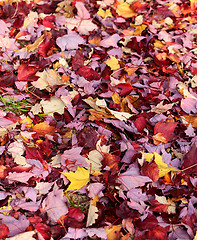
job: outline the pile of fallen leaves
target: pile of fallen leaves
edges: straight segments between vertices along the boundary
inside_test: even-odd
[[[164,240],[197,239],[197,139],[196,135],[197,121],[197,17],[196,0],[143,0],[73,0],[13,1],[0,1],[0,165],[0,239],[21,240],[95,239],[122,240]]]

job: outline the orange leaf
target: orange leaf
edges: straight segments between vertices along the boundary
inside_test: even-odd
[[[51,126],[44,122],[40,123],[39,123],[33,126],[32,130],[33,128],[33,132],[34,131],[39,134],[43,135],[48,134],[54,134],[55,130],[55,128]]]
[[[121,225],[114,225],[111,227],[112,226],[108,226],[104,227],[107,233],[107,240],[120,240],[121,236],[121,232],[120,234],[121,229]],[[103,240],[105,239],[100,239]]]
[[[192,123],[191,124],[193,128],[197,128],[197,115],[185,115],[182,117],[186,119],[185,120],[189,123],[188,124]]]

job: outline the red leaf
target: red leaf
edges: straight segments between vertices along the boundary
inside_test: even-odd
[[[111,168],[112,174],[112,175],[118,172],[119,168],[119,162],[120,158],[118,156],[110,154],[111,153],[103,153],[103,157],[104,157],[102,161],[103,167],[104,169],[107,165],[108,166]]]
[[[51,238],[50,227],[43,223],[39,223],[35,225],[35,229],[41,234],[44,239],[45,240],[50,240]]]
[[[137,118],[134,122],[135,127],[137,128],[138,132],[142,133],[146,125],[146,119],[144,117],[141,117]]]
[[[10,87],[14,85],[14,83],[17,79],[16,75],[12,73],[6,73],[2,75],[1,74],[0,83],[0,87]]]
[[[35,75],[38,70],[35,66],[29,66],[29,63],[22,63],[18,69],[18,75],[17,77],[18,81],[33,81],[38,79],[37,75],[36,77]]]
[[[167,210],[169,206],[168,204],[162,204],[156,200],[151,200],[148,202],[152,205],[151,206],[149,209],[150,211],[159,212],[167,212]]]
[[[121,83],[115,86],[115,88],[117,88],[121,89],[121,90],[119,95],[122,96],[126,96],[127,95],[132,91],[133,87],[132,88],[131,84],[127,83]]]
[[[2,239],[6,237],[9,232],[9,230],[8,226],[2,223],[1,225],[0,223],[0,239]]]
[[[84,66],[80,68],[76,73],[77,74],[84,77],[85,78],[89,81],[94,80],[99,80],[100,78],[99,74],[94,70],[91,68],[87,66]]]
[[[24,146],[26,147],[26,156],[24,156],[28,159],[34,159],[39,160],[42,164],[44,169],[48,169],[48,166],[46,161],[44,160],[42,155],[40,151],[33,147]]]
[[[77,50],[75,55],[72,59],[72,66],[74,71],[76,71],[84,66],[84,57],[82,49],[78,50]]]
[[[147,176],[153,180],[153,182],[156,182],[159,178],[159,170],[158,165],[154,162],[156,161],[151,161],[150,163],[144,162],[144,163],[141,169],[141,174]]]
[[[157,140],[159,144],[161,142],[166,143],[173,140],[175,136],[174,133],[174,131],[178,123],[174,122],[163,122],[163,120],[157,123],[156,124],[154,130],[154,134],[153,138],[156,142],[154,143],[157,144]]]
[[[47,156],[49,156],[51,154],[52,150],[53,149],[51,149],[53,145],[52,145],[51,141],[50,143],[47,137],[45,140],[45,141],[40,143],[39,145],[41,152]]]
[[[51,29],[55,28],[55,24],[54,24],[56,20],[56,19],[55,15],[49,15],[51,16],[46,16],[43,20],[43,25],[48,28],[52,28]]]
[[[52,34],[47,32],[45,35],[44,41],[39,45],[38,49],[38,53],[44,57],[47,57],[47,54],[50,49],[54,44],[54,42],[52,38]]]
[[[183,161],[182,168],[184,171],[184,173],[188,174],[192,174],[196,175],[197,173],[197,147],[195,142],[191,147],[189,151],[183,156]],[[184,170],[185,169],[187,170]]]
[[[168,240],[167,231],[168,230],[160,226],[156,226],[154,230],[149,231],[146,233],[147,239],[156,240]]]
[[[84,226],[84,222],[83,221],[85,217],[85,216],[82,211],[78,208],[72,207],[70,207],[68,213],[69,214],[64,215],[64,216],[63,220],[61,217],[61,221],[59,220],[58,222],[64,222],[64,226],[65,225],[69,227],[78,228],[82,228]]]
[[[138,229],[142,231],[147,230],[152,230],[158,225],[158,221],[156,217],[157,216],[155,216],[150,213],[148,213],[148,215],[142,222],[139,218],[136,222],[135,220],[135,225]]]

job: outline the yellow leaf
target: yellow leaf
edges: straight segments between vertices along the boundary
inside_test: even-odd
[[[142,31],[144,31],[147,27],[147,25],[143,24],[139,26],[138,25],[134,33],[134,35],[138,35],[136,36],[141,35]]]
[[[158,165],[159,171],[159,176],[160,178],[165,176],[168,172],[173,171],[177,171],[177,169],[169,167],[168,166],[167,164],[163,162],[162,157],[162,156],[155,152],[153,153],[144,153],[146,161],[149,162],[150,162],[153,157],[154,157],[154,160],[157,165]]]
[[[26,127],[31,127],[32,125],[32,120],[27,116],[26,118],[20,121],[20,124],[22,124],[26,123]]]
[[[77,170],[74,172],[62,173],[62,174],[66,176],[69,181],[71,182],[67,190],[65,191],[74,190],[78,190],[80,189],[88,183],[90,179],[89,174],[89,172],[85,169],[82,167],[77,167]]]
[[[121,102],[120,96],[118,95],[116,91],[115,91],[113,95],[112,94],[112,99],[115,104],[120,104]]]
[[[190,0],[190,5],[192,10],[195,10],[197,5],[197,0]]]
[[[41,37],[36,40],[33,44],[30,44],[25,47],[28,52],[32,52],[35,51],[44,40],[44,35],[41,36]]]
[[[117,58],[112,56],[111,55],[109,60],[108,58],[105,62],[111,69],[112,70],[116,70],[120,68],[120,66]]]
[[[98,15],[105,19],[105,18],[109,17],[113,17],[111,13],[110,9],[108,9],[105,11],[102,9],[100,7],[97,13],[97,15]]]
[[[130,4],[126,2],[122,3],[124,2],[120,2],[117,7],[116,12],[117,12],[119,16],[126,18],[130,18],[136,15],[136,13],[130,8]]]

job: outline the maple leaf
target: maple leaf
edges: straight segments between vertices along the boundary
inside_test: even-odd
[[[154,230],[148,231],[146,235],[148,239],[161,240],[168,240],[168,236],[167,234],[168,230],[167,229],[160,226],[156,226]]]
[[[122,227],[120,226],[122,225],[115,225],[111,226],[107,226],[103,228],[106,230],[107,234],[107,240],[119,240],[121,236],[121,233],[120,232]],[[105,239],[100,239],[103,240]]]
[[[116,3],[117,5],[116,12],[117,12],[119,16],[126,18],[130,18],[136,15],[136,14],[130,7],[129,3],[125,2],[121,2],[123,1]]]
[[[76,73],[77,74],[84,77],[85,78],[89,81],[95,80],[99,80],[100,78],[99,74],[94,70],[91,68],[87,66],[82,66],[84,67],[79,68]]]
[[[173,103],[171,104],[167,104],[163,105],[163,101],[160,102],[160,103],[155,106],[155,107],[151,109],[151,112],[156,112],[154,113],[160,114],[165,112],[169,110],[173,107],[174,104]]]
[[[196,166],[197,160],[197,147],[195,143],[193,143],[189,151],[183,156],[183,161],[182,168],[184,171],[184,173],[189,174],[194,174],[194,176],[197,172],[197,164]]]
[[[159,168],[157,164],[153,161],[152,161],[149,163],[145,162],[142,167],[141,170],[141,174],[147,176],[153,180],[153,182],[156,182],[159,178]]]
[[[18,81],[33,81],[38,79],[37,75],[36,77],[36,72],[39,70],[34,66],[29,66],[29,64],[27,63],[23,63],[19,66],[18,71],[18,75],[17,77]]]
[[[190,124],[191,124],[193,128],[197,128],[197,115],[184,115],[180,117],[183,119],[184,122],[185,120]]]
[[[75,228],[82,228],[84,226],[84,222],[83,221],[85,216],[82,211],[78,208],[72,207],[70,207],[67,214],[66,215],[61,217],[59,221],[61,225],[62,223],[63,222],[65,226],[67,226]]]
[[[178,123],[174,122],[163,122],[163,120],[155,124],[154,130],[154,134],[156,134],[153,136],[154,142],[157,146],[160,142],[164,143],[168,143],[168,142],[173,140],[175,136],[174,133],[174,131]]]
[[[82,188],[83,186],[87,185],[87,184],[90,180],[89,172],[84,168],[80,167],[77,167],[77,170],[74,172],[70,172],[72,171],[65,173],[67,172],[63,173],[62,174],[67,177],[67,179],[71,182],[69,186],[66,191],[73,190],[78,190]]]
[[[177,171],[177,169],[170,167],[169,168],[167,164],[163,162],[162,157],[161,155],[160,155],[156,152],[153,153],[144,153],[146,161],[150,162],[153,157],[154,157],[154,162],[158,165],[159,171],[159,178],[160,178],[166,175],[168,172],[173,171]]]
[[[97,15],[101,16],[104,20],[105,19],[108,17],[111,17],[109,18],[113,17],[111,13],[110,9],[103,10],[102,8],[99,8],[98,12],[97,10]]]
[[[84,39],[76,33],[72,31],[69,31],[68,34],[61,37],[58,37],[56,41],[56,44],[60,47],[63,52],[65,49],[68,50],[78,49],[78,45],[83,44],[85,43]]]
[[[65,83],[61,78],[57,71],[56,71],[52,69],[48,69],[50,70],[45,70],[42,72],[37,72],[36,75],[38,78],[38,80],[33,82],[32,83],[33,86],[40,89],[41,90],[46,89],[50,91],[54,86],[62,85],[66,84]]]
[[[45,122],[41,122],[41,123],[36,124],[32,127],[33,131],[34,131],[39,134],[41,135],[52,134],[56,131],[55,130],[54,127],[49,125]]]
[[[105,62],[111,69],[112,70],[116,70],[120,68],[119,62],[117,58],[112,56],[111,55],[109,60],[108,58]]]

